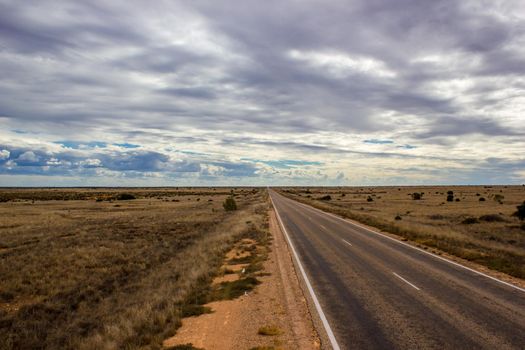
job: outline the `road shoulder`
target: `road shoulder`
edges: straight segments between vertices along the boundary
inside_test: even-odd
[[[193,347],[203,349],[250,349],[254,348],[285,349],[320,349],[320,342],[298,279],[294,267],[289,251],[272,208],[269,212],[269,227],[272,238],[268,259],[264,263],[264,268],[258,277],[261,283],[254,290],[243,295],[236,299],[211,302],[205,306],[211,308],[212,312],[197,316],[183,319],[182,325],[174,336],[164,341],[164,348],[170,348],[191,343]],[[262,335],[264,327],[277,330],[277,334],[269,335]],[[224,277],[218,279],[213,283],[220,283]],[[228,265],[229,269],[235,265]]]

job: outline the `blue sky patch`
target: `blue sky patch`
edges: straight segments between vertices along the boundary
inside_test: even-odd
[[[67,148],[76,149],[83,148],[81,147],[89,148],[93,148],[97,147],[99,148],[103,148],[107,147],[107,143],[103,142],[93,141],[88,142],[78,141],[57,141],[53,143],[59,144]]]
[[[364,143],[375,144],[392,144],[395,142],[391,140],[381,139],[368,139],[363,141]]]
[[[139,145],[127,143],[115,143],[112,145],[117,146],[130,149],[137,148],[141,146]]]

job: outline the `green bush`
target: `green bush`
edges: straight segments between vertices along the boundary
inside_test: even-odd
[[[237,205],[234,198],[232,197],[227,197],[223,203],[223,208],[227,211],[232,211],[237,210]]]

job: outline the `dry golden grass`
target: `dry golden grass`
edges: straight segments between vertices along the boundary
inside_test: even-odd
[[[316,188],[282,188],[281,193],[298,200],[401,236],[424,246],[438,249],[465,259],[479,263],[493,269],[521,278],[525,278],[525,230],[520,221],[513,214],[517,206],[525,201],[525,186],[426,186],[422,187],[360,187]],[[454,191],[454,201],[447,202],[447,191]],[[423,193],[421,200],[414,200],[412,193]],[[328,195],[331,199],[320,199]]]
[[[174,333],[189,305],[196,304],[202,290],[208,288],[221,265],[225,252],[239,239],[251,236],[253,231],[265,229],[267,222],[267,205],[265,192],[255,189],[238,189],[234,191],[239,210],[225,213],[222,203],[232,189],[181,189],[131,189],[1,190],[0,197],[9,201],[0,204],[0,343],[0,349],[29,348],[113,349],[159,348],[162,340]],[[123,192],[131,193],[139,199],[123,201],[111,200]],[[65,196],[71,200],[60,200]]]

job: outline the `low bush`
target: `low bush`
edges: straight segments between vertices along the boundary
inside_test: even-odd
[[[319,198],[319,200],[327,201],[332,199],[330,195],[326,195],[324,196]]]
[[[479,220],[487,222],[503,222],[505,221],[500,215],[496,214],[486,214],[488,215],[483,215],[479,217]]]
[[[399,221],[397,220],[402,220],[402,217],[398,215],[395,217],[395,220]]]
[[[517,210],[513,215],[517,216],[519,220],[525,220],[525,200],[522,204],[517,206]]]
[[[374,199],[370,196],[367,197],[367,202],[372,202],[373,200]]]
[[[258,334],[260,335],[269,336],[273,336],[281,334],[283,332],[276,326],[265,326],[260,328],[259,327]]]
[[[432,214],[434,215],[430,215],[429,218],[432,220],[443,220],[444,218],[444,216],[440,214]]]
[[[233,211],[237,210],[237,206],[236,202],[234,198],[230,196],[231,197],[226,198],[224,202],[223,203],[223,208],[227,211]]]
[[[415,200],[421,200],[421,199],[423,195],[422,193],[414,192],[416,193],[412,193],[412,199]]]
[[[479,223],[479,220],[477,218],[473,217],[470,217],[465,219],[460,223],[468,225],[471,224],[475,224]]]
[[[453,194],[448,194],[446,200],[449,202],[453,202],[454,200],[454,198]],[[451,192],[453,191],[448,191]]]
[[[487,200],[483,197],[480,197],[479,200],[481,202],[483,202]]]
[[[122,194],[118,194],[116,198],[118,200],[133,200],[137,198],[132,194],[126,193],[120,193]]]

